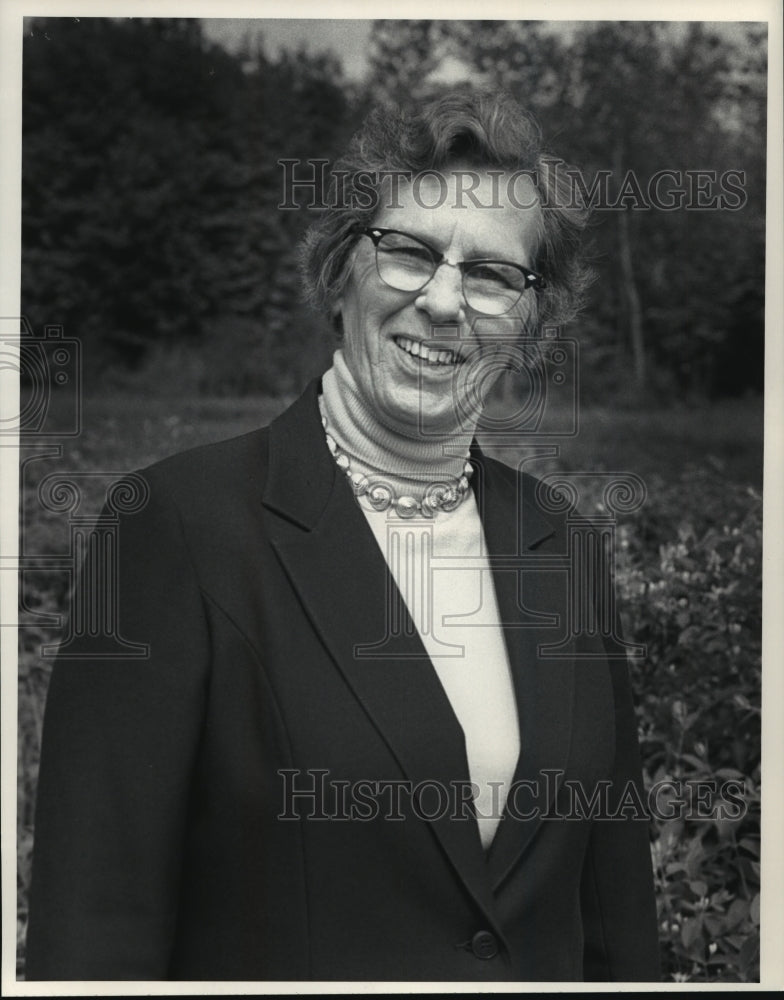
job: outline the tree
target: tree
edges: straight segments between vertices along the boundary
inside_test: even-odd
[[[409,88],[415,99],[431,93],[446,68],[465,85],[507,89],[541,119],[548,149],[578,166],[584,191],[595,193],[594,256],[599,275],[590,309],[582,322],[582,338],[592,343],[591,355],[616,358],[617,378],[641,388],[658,385],[708,393],[727,388],[716,367],[741,319],[756,323],[760,312],[748,309],[748,287],[761,299],[764,287],[764,200],[765,38],[760,26],[740,26],[734,35],[697,21],[686,25],[640,22],[592,22],[560,29],[552,24],[520,21],[451,21],[443,22],[393,22],[373,38],[382,53],[387,92]],[[420,76],[414,75],[405,53],[425,50]],[[389,82],[399,52],[402,82]]]
[[[320,329],[300,304],[294,244],[311,217],[305,212],[279,212],[282,193],[281,157],[331,157],[353,122],[336,61],[302,52],[272,60],[246,52],[235,56],[205,42],[197,19],[56,19],[34,20],[25,40],[23,158],[23,309],[35,326],[58,322],[83,341],[88,368],[97,375],[107,365],[140,365],[163,345],[183,344],[205,356],[205,387],[214,390],[292,390],[310,373]]]

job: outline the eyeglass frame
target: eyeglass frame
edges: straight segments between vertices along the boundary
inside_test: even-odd
[[[453,261],[416,235],[403,231],[378,227],[368,227],[356,226],[354,232],[369,237],[374,244],[376,268],[379,278],[385,285],[398,291],[421,292],[434,277],[439,267],[445,263],[460,270],[462,291],[467,304],[476,312],[482,312],[469,304],[465,292],[464,282],[467,268],[479,264],[498,264],[513,268],[521,272],[525,280],[525,285],[518,298],[505,312],[515,307],[529,287],[538,292],[547,287],[546,279],[532,268],[509,261],[496,258],[474,258],[462,261]],[[386,281],[381,275],[378,259],[378,246],[381,239],[390,234],[406,237],[425,247],[433,255],[434,265],[432,274],[419,288],[410,290],[400,289]],[[482,313],[486,315],[504,315],[502,314]]]

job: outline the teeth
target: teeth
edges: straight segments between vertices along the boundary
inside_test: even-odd
[[[430,348],[423,344],[417,341],[413,341],[407,338],[399,337],[395,341],[403,350],[412,355],[419,358],[430,366],[443,365],[451,365],[455,363],[455,357],[452,351],[448,350],[438,350]]]

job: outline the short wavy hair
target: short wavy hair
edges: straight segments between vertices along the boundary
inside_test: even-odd
[[[348,259],[358,238],[356,228],[372,225],[381,199],[380,184],[372,181],[391,171],[409,172],[413,177],[424,171],[446,170],[458,164],[476,168],[527,172],[533,181],[543,210],[540,243],[533,267],[546,279],[546,287],[538,294],[538,324],[563,324],[576,315],[593,274],[584,261],[581,236],[590,212],[581,199],[563,161],[544,152],[539,124],[509,95],[503,92],[458,91],[446,94],[427,103],[405,107],[375,107],[351,141],[345,155],[333,164],[326,209],[307,231],[298,252],[306,299],[330,318],[348,277]]]

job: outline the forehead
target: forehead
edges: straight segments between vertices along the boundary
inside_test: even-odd
[[[456,167],[448,170],[425,172],[408,181],[400,181],[396,191],[383,191],[380,210],[374,222],[380,227],[400,229],[422,237],[443,252],[459,253],[462,257],[479,256],[498,256],[531,264],[540,242],[542,211],[537,191],[530,177],[521,172],[508,172]]]

